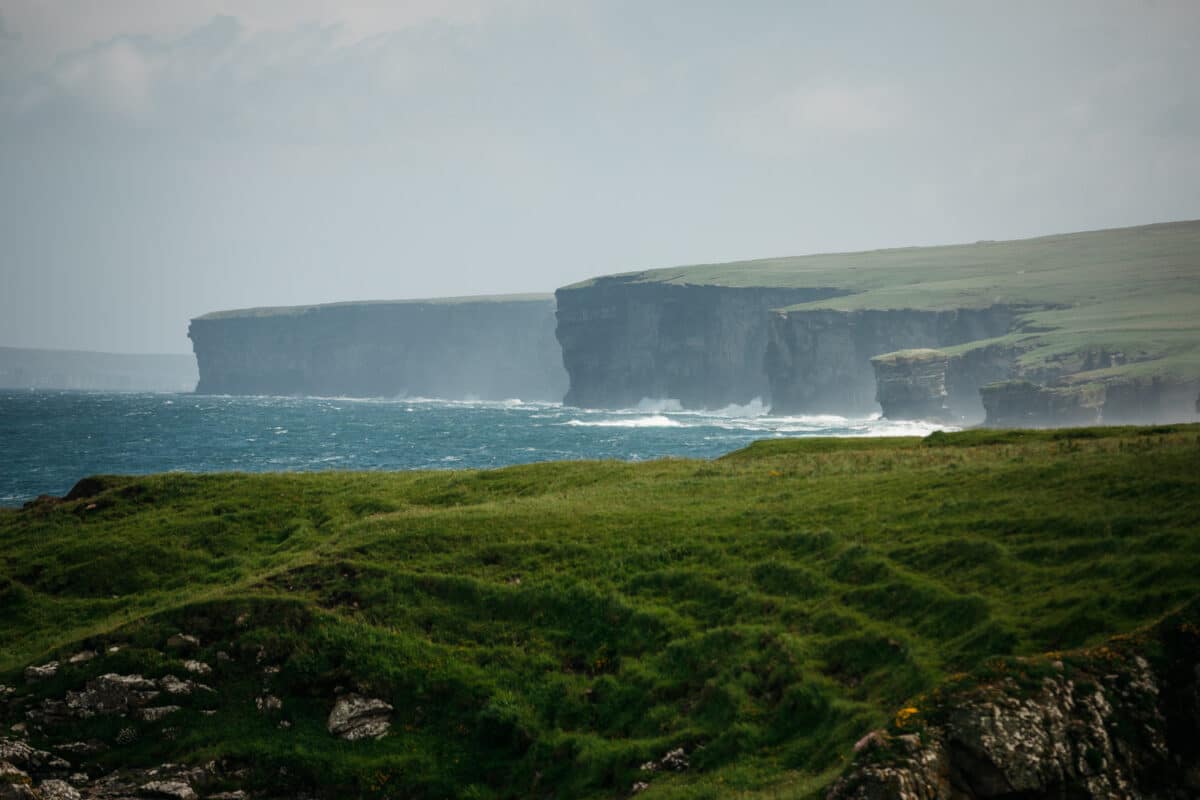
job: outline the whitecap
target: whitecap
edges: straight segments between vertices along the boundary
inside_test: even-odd
[[[677,427],[684,427],[683,423],[660,414],[648,416],[619,419],[597,420],[582,420],[574,419],[560,424],[576,427],[605,427],[628,428]]]

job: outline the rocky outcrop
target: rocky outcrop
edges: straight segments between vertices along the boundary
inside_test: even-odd
[[[961,425],[977,424],[985,419],[985,411],[979,394],[982,386],[1012,378],[1016,371],[1016,349],[1012,346],[990,344],[953,352],[930,349],[903,351],[876,356],[871,361],[875,373],[876,397],[884,417],[891,419],[943,420]]]
[[[994,427],[1054,427],[1095,424],[1136,424],[1182,422],[1200,419],[1200,410],[1194,409],[1191,400],[1200,388],[1198,383],[1157,378],[1144,380],[1123,380],[1083,382],[1065,382],[1059,385],[1042,385],[1026,380],[1007,381],[986,386],[979,390],[987,412],[986,425]]]
[[[327,721],[327,728],[330,733],[350,742],[368,738],[379,738],[386,735],[390,727],[390,717],[393,707],[382,700],[364,697],[357,694],[348,694],[337,699]]]
[[[1164,423],[1194,420],[1200,419],[1200,381],[1154,377],[1156,378],[1117,380],[1106,384],[1102,418],[1104,422],[1112,424],[1127,423],[1131,424]]]
[[[998,662],[901,710],[888,730],[871,733],[858,743],[853,765],[828,793],[828,800],[990,800],[1070,798],[1080,800],[1116,798],[1171,800],[1196,797],[1200,791],[1200,635],[1194,608],[1164,622],[1152,632],[1121,638],[1092,651]]]
[[[892,419],[920,419],[937,420],[950,416],[946,384],[949,356],[940,350],[930,349],[918,349],[872,357],[871,362],[875,374],[876,396],[884,417]]]
[[[1040,385],[1028,380],[1013,380],[991,384],[980,389],[981,398],[986,411],[986,425],[990,427],[1024,427],[1079,426],[1099,423],[1101,417],[1101,410],[1104,403],[1104,389],[1102,385],[1057,387]]]
[[[640,281],[617,275],[557,290],[557,337],[571,385],[564,402],[570,405],[599,408],[631,408],[646,399],[674,399],[686,408],[719,408],[767,397],[769,387],[763,361],[767,346],[768,315],[772,309],[843,294],[833,289],[738,288]]]
[[[936,311],[900,310],[861,310],[845,311],[826,309],[781,311],[771,314],[766,359],[772,409],[776,413],[812,413],[861,414],[875,411],[877,393],[875,373],[871,358],[902,350],[933,349],[1002,336],[1012,328],[1018,309],[999,305],[985,308],[970,308]],[[917,400],[923,392],[947,390],[933,388],[937,378],[931,373],[925,378],[933,383],[903,393],[898,405],[914,402],[922,406],[938,402],[932,399]],[[901,384],[894,383],[889,392]]]
[[[385,397],[420,396],[454,399],[491,399],[560,400],[568,385],[554,334],[554,300],[547,295],[454,300],[333,304],[303,308],[267,309],[213,313],[192,320],[189,331],[199,368],[198,393]]]

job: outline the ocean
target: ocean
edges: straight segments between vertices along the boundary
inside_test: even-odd
[[[609,459],[637,461],[667,457],[714,458],[763,438],[793,436],[924,435],[940,427],[934,424],[832,416],[772,417],[760,403],[705,412],[683,411],[673,401],[644,401],[639,407],[617,411],[589,410],[544,403],[391,399],[244,397],[161,394],[1,390],[0,395],[0,505],[17,506],[41,494],[63,495],[81,477],[96,474],[144,474],[161,472],[367,470],[485,468],[552,460]]]

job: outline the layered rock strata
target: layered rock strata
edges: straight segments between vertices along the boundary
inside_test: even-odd
[[[769,312],[775,308],[832,297],[844,293],[834,289],[739,288],[638,281],[621,275],[557,290],[557,336],[571,384],[564,401],[570,405],[600,408],[632,408],[645,399],[674,399],[686,408],[718,408],[768,398],[769,383],[763,360],[767,349]]]
[[[812,413],[861,414],[875,412],[877,391],[873,357],[902,350],[938,348],[1002,336],[1013,327],[1016,311],[1006,306],[935,311],[897,310],[866,310],[844,311],[826,309],[781,311],[771,314],[766,355],[766,364],[772,408],[775,413]],[[911,399],[897,399],[902,406],[929,389],[914,385],[912,391],[897,394]],[[936,399],[926,398],[920,404],[938,403]]]
[[[193,319],[189,331],[199,368],[198,393],[385,397],[418,396],[454,399],[489,399],[560,400],[568,384],[554,333],[554,300],[547,295],[441,301],[350,303],[290,309],[254,309],[241,312],[220,312]]]

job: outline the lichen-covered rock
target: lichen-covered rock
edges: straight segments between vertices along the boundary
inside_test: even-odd
[[[52,661],[42,665],[31,665],[26,667],[24,671],[24,676],[27,681],[38,681],[54,677],[58,672],[60,665],[58,661]]]
[[[97,715],[126,714],[135,709],[146,706],[159,696],[160,692],[155,682],[140,675],[122,675],[108,672],[88,682],[83,690],[68,691],[65,698],[65,705],[73,717],[86,718]],[[47,710],[52,709],[44,704]]]
[[[211,673],[212,669],[208,664],[197,660],[189,660],[183,662],[184,669],[190,673],[203,676]]]
[[[6,762],[19,768],[30,771],[35,771],[48,768],[55,769],[69,765],[62,759],[48,752],[34,748],[24,741],[8,738],[0,738],[0,762]]]
[[[154,798],[168,798],[168,800],[197,800],[198,796],[194,789],[187,783],[182,781],[154,781],[142,785],[139,792],[142,796]]]
[[[139,709],[134,712],[134,717],[139,720],[149,722],[155,722],[160,721],[169,715],[181,710],[181,707],[176,705],[168,705],[166,706],[150,707]]]
[[[81,796],[80,792],[64,780],[58,779],[50,779],[44,781],[38,785],[37,790],[43,800],[81,800]]]
[[[1006,800],[1012,798],[1070,798],[1074,800],[1179,800],[1199,796],[1200,782],[1192,777],[1200,763],[1200,626],[1176,616],[1149,633],[1064,659],[1035,659],[1002,663],[976,681],[940,690],[924,709],[913,706],[901,712],[891,734],[879,731],[860,741],[852,768],[830,789],[828,800]],[[1154,666],[1137,651],[1162,651]],[[905,727],[920,727],[920,733],[900,734]]]
[[[368,698],[355,694],[348,694],[337,699],[328,719],[327,726],[330,733],[348,741],[354,741],[366,738],[379,738],[386,734],[390,727],[390,715],[393,709],[391,705],[379,699]]]

